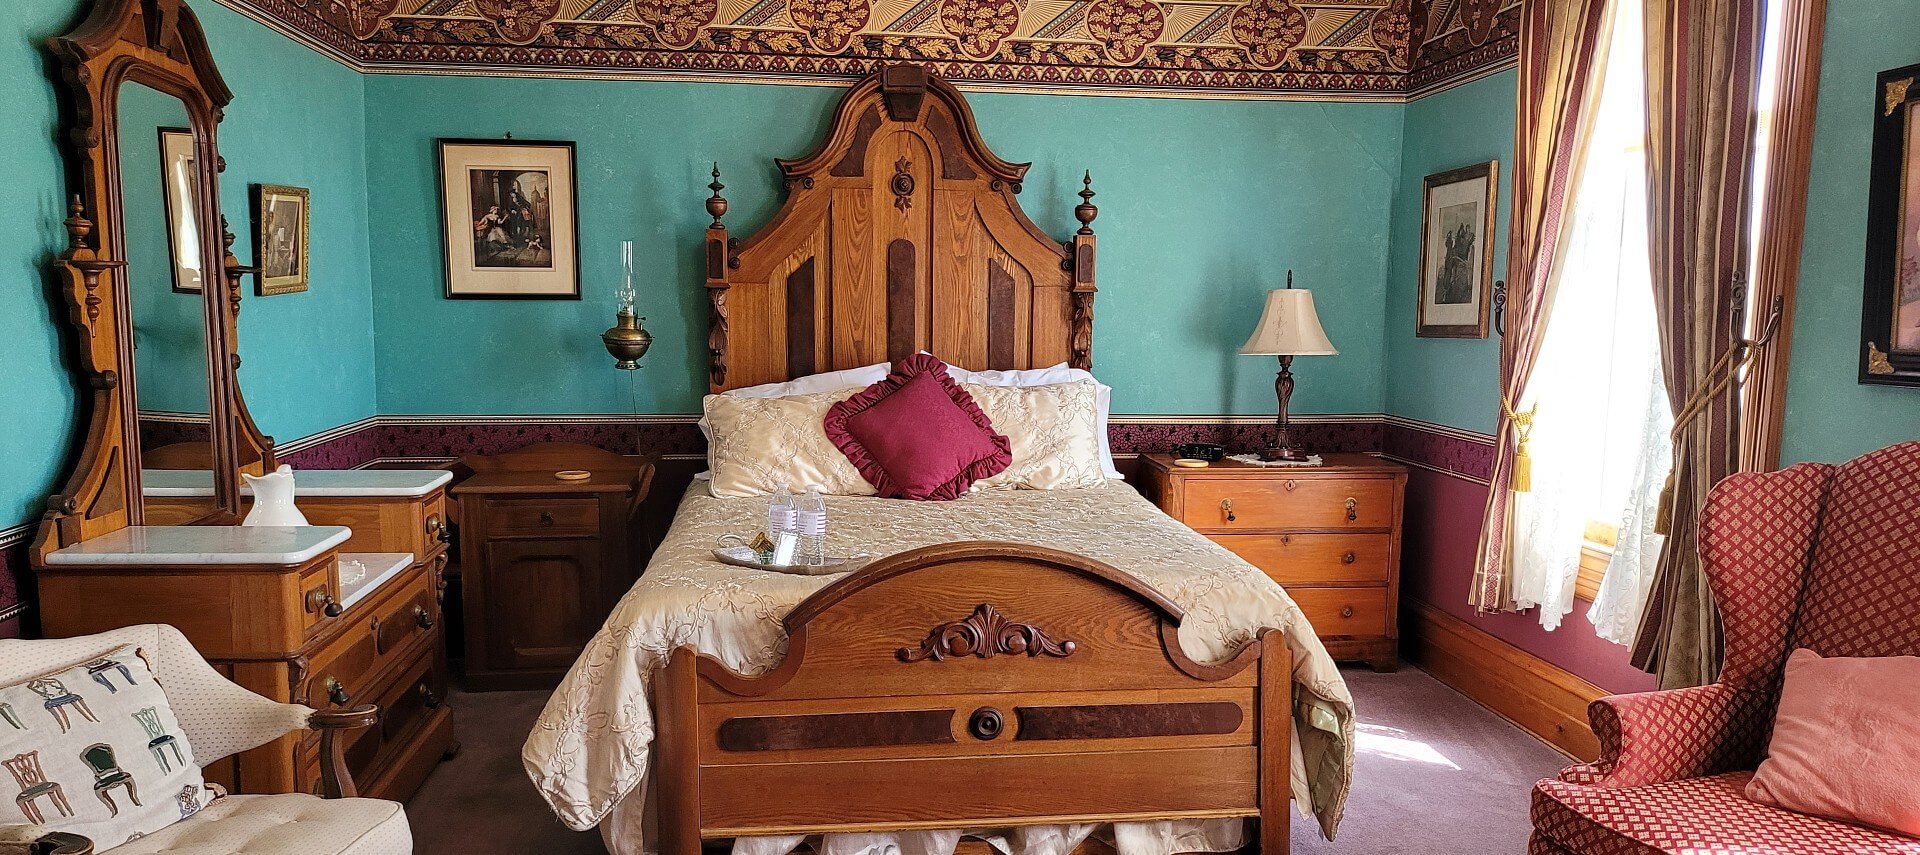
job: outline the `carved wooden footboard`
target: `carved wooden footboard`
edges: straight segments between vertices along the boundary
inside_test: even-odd
[[[1263,855],[1287,852],[1291,658],[1282,633],[1270,629],[1224,664],[1205,665],[1187,658],[1175,637],[1183,612],[1153,589],[1114,567],[1064,552],[1013,543],[965,542],[916,549],[877,562],[809,596],[785,619],[789,652],[776,671],[746,678],[686,647],[676,650],[654,686],[660,845],[664,855],[696,855],[703,839],[754,835],[1188,818],[1258,817]]]

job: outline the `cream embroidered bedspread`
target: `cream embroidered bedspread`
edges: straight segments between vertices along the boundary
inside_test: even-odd
[[[720,533],[748,533],[764,526],[765,498],[717,499],[697,480],[685,496],[671,529],[636,586],[623,597],[546,705],[522,752],[527,773],[564,823],[581,831],[607,820],[609,844],[618,854],[643,852],[644,785],[653,735],[649,680],[673,648],[689,644],[743,674],[758,674],[774,668],[785,654],[784,616],[805,597],[842,576],[806,577],[733,567],[712,560],[711,549]],[[1262,572],[1168,517],[1121,481],[1098,487],[1057,491],[987,490],[952,502],[919,502],[862,497],[828,498],[832,546],[859,549],[883,556],[926,545],[974,539],[1033,543],[1075,552],[1128,571],[1186,610],[1179,637],[1186,654],[1202,662],[1222,661],[1265,628],[1285,629],[1293,656],[1296,701],[1292,788],[1298,807],[1311,810],[1330,839],[1343,810],[1352,768],[1353,724],[1351,697],[1339,673],[1295,603]],[[1200,839],[1231,849],[1242,823],[1143,823],[1112,831],[1124,840],[1147,838],[1190,847]],[[1062,834],[1085,836],[1088,827],[1067,827]]]

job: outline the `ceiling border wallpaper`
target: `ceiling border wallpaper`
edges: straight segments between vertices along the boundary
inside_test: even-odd
[[[1521,0],[219,0],[363,72],[613,77],[818,83],[862,77],[884,63],[918,62],[965,88],[1189,97],[1396,100],[1435,90],[1512,64]]]

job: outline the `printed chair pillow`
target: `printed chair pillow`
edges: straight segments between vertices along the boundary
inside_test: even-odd
[[[216,797],[203,782],[201,771],[158,683],[136,647],[122,646],[93,661],[0,689],[0,764],[7,774],[0,777],[0,795],[12,795],[11,805],[0,797],[0,824],[25,822],[90,838],[99,852],[161,829],[198,812]]]
[[[1796,649],[1788,659],[1768,753],[1744,791],[1749,799],[1779,808],[1877,828],[1920,838],[1920,742],[1920,657],[1824,658],[1809,649]]]
[[[1090,379],[1045,385],[1019,387],[960,384],[988,417],[995,430],[1009,437],[1012,462],[1004,471],[973,483],[972,490],[1011,488],[1049,490],[1101,486],[1108,481],[1101,459],[1098,433],[1097,382]]]
[[[876,490],[826,436],[822,426],[828,407],[858,391],[855,387],[835,391],[777,397],[746,397],[722,394],[705,397],[703,422],[712,430],[709,447],[710,491],[715,497],[734,498],[772,494],[782,483],[797,493],[816,486],[826,495],[871,496]]]
[[[952,500],[966,493],[973,482],[1001,473],[1011,462],[1009,438],[998,433],[974,400],[949,377],[944,362],[924,352],[901,360],[886,378],[828,409],[824,423],[825,434],[882,497],[921,500]]]

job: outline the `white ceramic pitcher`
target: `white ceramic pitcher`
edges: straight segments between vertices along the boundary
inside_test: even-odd
[[[292,466],[281,463],[273,473],[258,476],[242,473],[253,494],[252,508],[243,521],[243,526],[308,526],[309,522],[295,505],[295,481]]]

